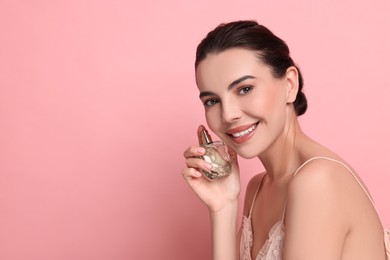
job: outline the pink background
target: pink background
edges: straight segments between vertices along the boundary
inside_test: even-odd
[[[0,0],[0,260],[41,260],[202,259],[210,259],[209,224],[207,210],[190,191],[181,176],[184,163],[182,152],[189,145],[196,142],[196,126],[204,122],[202,106],[197,97],[193,67],[195,48],[207,32],[219,23],[239,19],[257,19],[289,43],[293,56],[303,71],[310,110],[301,119],[303,127],[309,135],[336,151],[353,165],[369,187],[386,226],[390,227],[390,206],[388,202],[390,178],[390,108],[390,82],[389,71],[390,49],[390,4],[389,0],[359,1],[314,1],[310,0],[284,1],[186,1],[180,0],[158,1],[22,1]],[[252,175],[262,169],[257,160],[241,161],[243,188]]]

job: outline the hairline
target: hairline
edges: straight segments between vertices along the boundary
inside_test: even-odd
[[[267,63],[264,57],[265,57],[264,51],[260,50],[256,50],[255,48],[248,46],[230,46],[232,47],[220,48],[213,48],[209,51],[207,53],[201,60],[198,60],[195,66],[195,72],[202,61],[206,60],[209,55],[216,55],[228,50],[235,49],[242,49],[252,51],[254,52],[257,59],[260,64],[267,66],[271,69],[272,75],[276,78],[282,78],[285,74],[287,70],[287,68],[283,75],[279,75],[275,70],[275,69],[271,64]],[[293,64],[291,66],[297,67]]]

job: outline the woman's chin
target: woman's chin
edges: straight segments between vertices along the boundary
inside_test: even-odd
[[[246,151],[236,151],[239,156],[245,159],[251,159],[256,158],[258,157],[258,153],[254,152]]]

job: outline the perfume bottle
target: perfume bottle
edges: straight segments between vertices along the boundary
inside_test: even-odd
[[[202,171],[206,177],[212,180],[222,178],[230,175],[231,171],[231,162],[230,157],[225,144],[221,141],[212,141],[211,137],[205,128],[201,133],[201,137],[202,147],[204,147],[206,151],[202,158],[204,160],[213,165],[209,171],[203,170]]]

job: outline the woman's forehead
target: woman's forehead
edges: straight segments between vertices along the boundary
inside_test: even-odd
[[[199,87],[218,84],[228,85],[239,78],[246,75],[255,75],[264,70],[268,70],[268,66],[264,65],[259,59],[255,51],[241,48],[236,48],[232,49],[229,49],[219,53],[214,54],[210,54],[202,61],[199,64],[196,71],[196,80]]]

